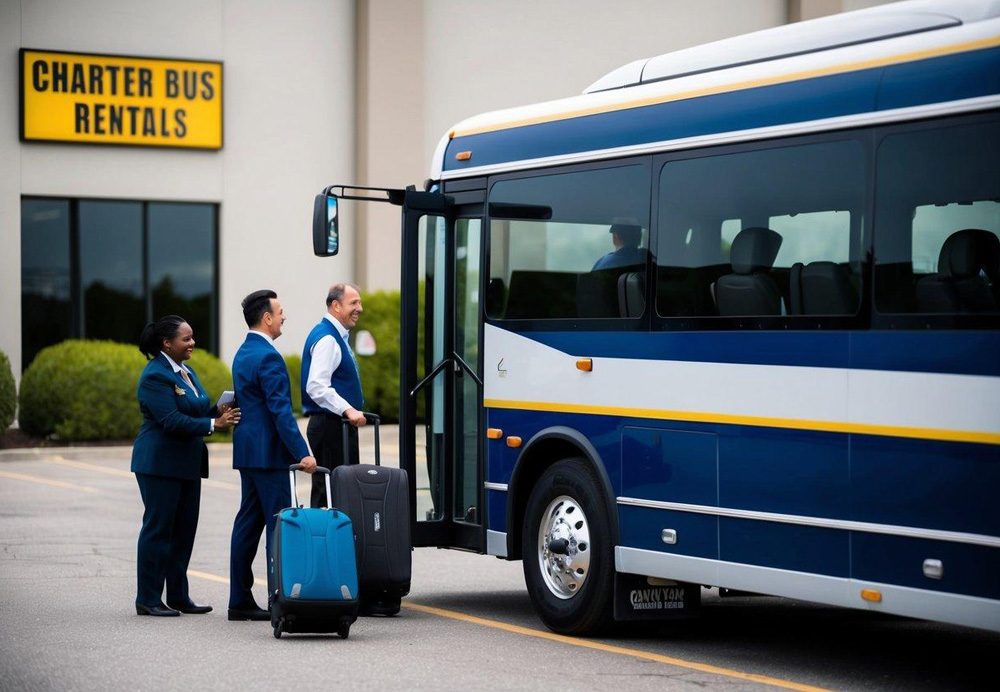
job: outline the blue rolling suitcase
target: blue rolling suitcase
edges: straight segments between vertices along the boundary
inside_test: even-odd
[[[292,506],[279,512],[275,526],[274,545],[270,564],[274,592],[271,599],[271,620],[275,638],[280,638],[283,633],[318,633],[335,632],[345,639],[349,636],[350,626],[357,618],[359,604],[356,560],[352,522],[346,513],[337,509],[317,509],[298,507],[295,485],[295,470],[301,470],[301,464],[289,466]],[[327,505],[332,508],[328,468],[318,467],[316,472],[326,474]]]

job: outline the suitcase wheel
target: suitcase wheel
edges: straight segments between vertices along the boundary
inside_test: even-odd
[[[343,639],[348,639],[350,631],[351,623],[346,621],[342,621],[339,625],[337,629],[337,634]]]
[[[284,619],[282,618],[274,625],[273,632],[275,638],[280,639],[283,631]]]

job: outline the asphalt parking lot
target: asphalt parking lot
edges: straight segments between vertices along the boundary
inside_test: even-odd
[[[213,614],[166,619],[139,617],[134,614],[135,543],[142,510],[126,447],[56,448],[0,451],[0,690],[54,690],[405,689],[415,690],[544,689],[717,690],[798,689],[888,690],[995,689],[995,658],[1000,649],[1000,636],[993,633],[770,598],[720,598],[706,590],[702,617],[699,621],[651,628],[626,627],[604,639],[569,639],[550,634],[536,617],[523,587],[520,563],[452,551],[418,549],[414,554],[413,590],[398,618],[358,620],[346,641],[333,636],[289,636],[275,641],[268,623],[227,622],[229,536],[239,497],[238,475],[229,468],[229,446],[212,445],[211,479],[203,485],[200,525],[190,571],[193,598],[216,607]],[[386,463],[394,463],[391,430],[383,450]],[[256,574],[263,577],[263,556],[259,553]]]

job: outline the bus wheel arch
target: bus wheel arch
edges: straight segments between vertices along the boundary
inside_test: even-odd
[[[588,465],[599,479],[611,524],[612,544],[618,545],[619,532],[616,499],[609,477],[600,456],[587,438],[576,430],[562,425],[542,430],[528,441],[515,464],[510,480],[507,502],[507,537],[508,559],[522,559],[522,533],[528,501],[537,482],[549,467],[561,460],[575,458]]]

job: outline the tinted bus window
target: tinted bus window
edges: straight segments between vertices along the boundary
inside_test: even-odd
[[[878,147],[875,234],[876,281],[875,286],[876,309],[884,313],[957,314],[997,313],[1000,306],[1000,123],[995,121],[899,133],[886,136]]]
[[[645,275],[648,253],[649,173],[645,164],[496,182],[490,193],[490,277],[486,313],[493,319],[637,318],[643,314]]]
[[[663,316],[713,316],[854,315],[860,303],[862,215],[866,185],[864,149],[855,141],[839,141],[743,152],[668,162],[662,168],[659,187],[660,208],[657,255],[657,312]]]

